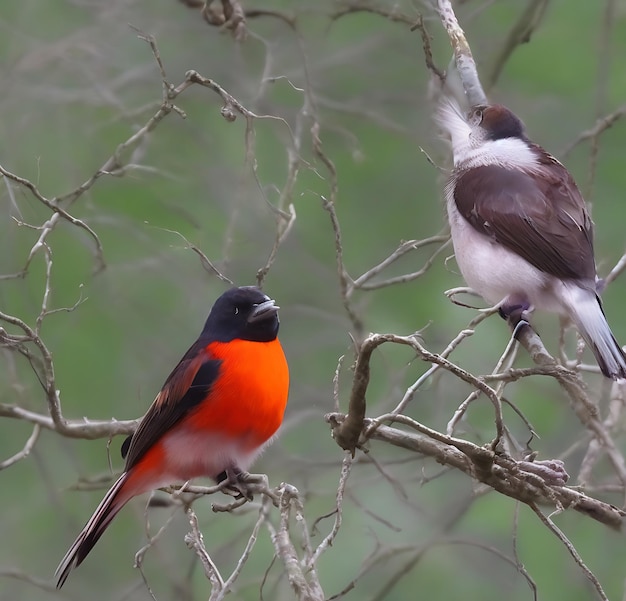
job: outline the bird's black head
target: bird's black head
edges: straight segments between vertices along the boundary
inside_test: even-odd
[[[521,120],[507,108],[501,105],[496,104],[494,105],[481,105],[473,107],[470,111],[468,117],[469,124],[474,127],[478,126],[485,132],[486,138],[493,141],[501,139],[512,138],[518,138],[526,141],[525,129]]]
[[[206,321],[202,335],[209,337],[214,341],[226,342],[237,339],[261,342],[268,342],[275,339],[279,330],[278,308],[274,302],[258,288],[253,286],[245,286],[228,290],[217,299]]]

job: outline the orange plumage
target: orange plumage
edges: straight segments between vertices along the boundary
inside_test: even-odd
[[[182,483],[196,477],[207,476],[219,481],[226,479],[234,486],[241,486],[247,469],[280,427],[287,402],[289,383],[288,366],[277,335],[279,325],[276,305],[255,286],[230,289],[217,300],[211,311],[200,336],[171,373],[133,436],[124,443],[122,452],[126,459],[124,472],[108,492],[57,568],[57,586],[61,588],[72,569],[80,565],[120,509],[134,496],[164,485]]]

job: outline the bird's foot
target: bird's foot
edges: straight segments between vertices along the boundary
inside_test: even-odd
[[[534,457],[530,457],[530,461],[527,460],[517,461],[517,468],[535,476],[541,479],[546,484],[550,486],[564,486],[569,478],[569,474],[566,472],[563,461],[556,459],[535,461]]]
[[[237,499],[244,498],[249,501],[253,501],[253,493],[258,491],[261,486],[267,488],[267,476],[264,474],[251,474],[238,468],[233,466],[228,468],[217,477],[218,483],[225,482],[223,492],[232,496]]]
[[[514,339],[518,339],[518,336],[524,327],[530,327],[530,320],[531,307],[529,303],[525,302],[521,302],[519,303],[503,304],[498,311],[501,317],[506,320],[512,330]]]
[[[512,335],[515,340],[519,340],[520,339],[518,337],[524,327],[531,327],[530,323],[525,319],[520,319],[512,329]]]

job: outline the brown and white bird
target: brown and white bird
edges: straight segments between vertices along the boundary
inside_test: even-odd
[[[582,196],[569,172],[561,163],[527,137],[521,120],[502,105],[475,106],[466,116],[452,101],[445,100],[436,114],[437,122],[451,138],[454,168],[445,190],[448,216],[457,263],[468,285],[490,303],[500,305],[500,313],[514,325],[526,317],[534,309],[549,311],[571,319],[594,354],[603,374],[612,379],[626,378],[626,356],[609,328],[596,289],[597,279],[593,247],[593,225]]]

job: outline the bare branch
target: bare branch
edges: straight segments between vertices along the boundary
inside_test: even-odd
[[[0,578],[9,578],[27,583],[39,589],[53,593],[57,592],[56,586],[49,581],[34,576],[30,574],[17,569],[9,568],[0,568]]]
[[[416,22],[416,18],[401,12],[396,5],[390,10],[385,7],[375,5],[368,2],[364,2],[359,0],[351,0],[348,2],[344,2],[342,7],[329,15],[329,18],[332,22],[348,15],[364,12],[374,14],[385,18],[393,22],[397,22],[413,26]]]
[[[439,235],[417,241],[413,240],[402,242],[395,251],[380,263],[370,269],[354,280],[348,288],[347,295],[350,296],[355,289],[366,290],[372,290],[399,283],[404,283],[421,277],[433,264],[435,260],[442,251],[449,247],[450,239],[449,235]],[[407,253],[432,244],[441,244],[427,260],[421,270],[412,273],[388,279],[388,280],[371,284],[368,282]]]
[[[151,50],[161,98],[128,111],[116,89],[101,91],[124,118],[140,125],[102,156],[100,169],[88,171],[61,196],[44,196],[37,178],[25,179],[0,166],[13,228],[30,240],[17,273],[0,274],[9,287],[23,285],[16,279],[37,273],[41,306],[0,312],[0,347],[8,360],[9,386],[17,400],[0,405],[0,417],[21,420],[24,439],[0,461],[0,470],[19,462],[41,445],[43,428],[69,438],[97,439],[132,433],[138,422],[65,418],[52,354],[58,340],[47,338],[50,315],[76,310],[83,301],[81,287],[74,305],[55,306],[60,262],[55,246],[63,232],[76,231],[94,257],[95,270],[105,267],[99,229],[78,218],[90,191],[96,190],[104,176],[171,174],[144,162],[153,136],[172,112],[185,120],[186,112],[176,103],[189,88],[201,86],[227,123],[244,120],[233,131],[240,139],[246,179],[254,180],[273,222],[263,234],[269,243],[253,262],[258,286],[288,258],[284,242],[301,228],[295,221],[303,191],[322,201],[312,207],[327,214],[334,245],[335,287],[319,294],[338,295],[350,322],[355,350],[354,365],[345,370],[342,358],[331,366],[332,393],[310,391],[316,407],[334,403],[335,413],[326,416],[337,444],[346,451],[329,500],[314,480],[313,469],[339,470],[337,459],[290,456],[282,459],[307,468],[302,494],[288,482],[271,489],[266,476],[250,484],[249,493],[262,496],[259,502],[240,496],[224,482],[215,486],[170,486],[149,501],[147,507],[169,506],[172,513],[164,526],[152,533],[146,508],[146,545],[137,551],[136,561],[149,595],[156,600],[142,562],[182,506],[191,525],[185,539],[210,586],[210,600],[222,600],[249,586],[262,532],[269,531],[275,557],[260,560],[266,575],[258,578],[260,599],[280,597],[268,582],[275,575],[276,586],[291,587],[294,599],[312,601],[341,597],[360,583],[359,579],[376,568],[384,574],[368,598],[382,600],[435,546],[472,545],[520,571],[536,599],[538,589],[517,551],[517,521],[519,502],[529,506],[567,549],[602,599],[607,598],[598,580],[582,561],[577,549],[538,507],[543,504],[558,513],[567,509],[619,530],[626,512],[590,494],[626,494],[626,462],[621,449],[626,392],[624,382],[604,382],[600,394],[590,390],[585,379],[599,370],[583,363],[584,345],[579,342],[572,356],[561,332],[560,353],[553,358],[530,327],[515,333],[535,364],[530,367],[516,368],[518,340],[511,336],[497,361],[481,372],[464,368],[467,355],[482,344],[479,327],[497,308],[480,309],[466,327],[441,340],[441,321],[414,335],[369,334],[366,308],[392,291],[372,292],[418,279],[440,263],[450,244],[446,231],[420,240],[379,240],[390,254],[352,278],[340,218],[340,156],[325,132],[337,131],[353,150],[360,149],[361,124],[374,125],[406,141],[414,125],[403,109],[396,112],[383,102],[406,103],[406,86],[397,92],[370,79],[374,94],[344,99],[326,84],[325,65],[343,66],[340,55],[309,61],[320,40],[310,40],[303,19],[324,14],[331,26],[350,15],[368,13],[370,22],[393,21],[397,32],[420,31],[424,54],[422,70],[430,76],[432,88],[445,86],[446,73],[434,63],[433,51],[447,36],[469,104],[486,102],[467,38],[455,17],[452,0],[423,0],[405,10],[373,0],[347,0],[329,9],[319,7],[284,11],[256,6],[248,11],[240,0],[180,0],[200,12],[207,22],[241,40],[247,35],[251,44],[236,49],[237,61],[227,65],[230,84],[247,95],[238,98],[215,79],[189,69],[177,84],[170,81],[155,38],[132,27]],[[385,487],[406,510],[427,514],[413,489],[457,471],[473,487],[441,517],[426,540],[398,546],[376,533],[379,526],[393,536],[402,529],[394,516],[362,494],[361,484]],[[517,393],[541,376],[556,380],[580,422],[578,438],[552,459],[537,460],[540,441]],[[471,507],[492,490],[515,501],[513,552],[448,534]],[[358,511],[372,527],[373,548],[332,598],[323,593],[321,568],[347,530],[347,511]],[[252,518],[249,525],[239,529],[236,556],[232,539],[220,548],[206,547],[192,504],[198,499],[221,491],[225,495],[211,504],[216,519]],[[497,80],[513,52],[533,34],[543,18],[548,0],[530,0],[510,29],[502,47],[494,53],[488,88]],[[183,248],[196,254],[204,271],[230,283],[231,248],[241,239],[240,214],[232,211],[219,257],[210,257],[176,229],[158,228],[182,238]],[[602,30],[607,36],[598,52],[596,115],[605,114],[615,0],[606,0]],[[285,153],[282,182],[264,181],[265,167],[259,118],[266,121]],[[602,134],[626,114],[626,104],[581,133],[566,152],[589,139],[591,176],[595,175]],[[239,68],[253,44],[262,46],[251,68],[260,67],[253,82]],[[44,390],[41,403],[22,382],[23,366],[30,368]],[[305,503],[313,497],[331,510],[308,524]],[[569,486],[565,462],[575,454],[578,482],[586,485],[585,493]],[[110,486],[111,476],[81,480],[71,489],[88,490]],[[598,293],[626,269],[626,253],[597,287]],[[408,359],[395,363],[399,349],[386,347],[371,364],[374,350],[386,343],[408,346]],[[7,568],[0,576],[20,579],[47,590],[47,583]],[[284,106],[271,91],[275,82],[287,82],[290,98]],[[346,415],[340,413],[345,373],[352,373]],[[475,420],[486,399],[493,407],[493,423]],[[443,28],[433,46],[427,21],[442,22]],[[414,272],[396,275],[401,258],[412,259]],[[254,30],[251,19],[263,17],[271,28]],[[35,205],[42,222],[33,223],[27,202]],[[412,138],[413,148],[422,152],[437,171],[443,171]],[[380,447],[405,449],[406,453],[378,454]],[[458,294],[472,291],[457,289],[448,292],[451,300],[459,306]],[[358,480],[357,466],[368,470],[370,480]],[[488,0],[473,11],[473,17],[492,5]],[[416,6],[435,9],[423,19]],[[283,61],[285,47],[295,52],[290,61]],[[371,375],[383,372],[383,382],[370,382]],[[540,421],[536,431],[544,437],[546,430]],[[318,178],[311,187],[302,177]],[[426,348],[429,337],[439,349]],[[518,443],[519,429],[528,439]],[[434,397],[436,407],[424,407]]]
[[[204,572],[212,587],[211,600],[215,599],[214,592],[221,592],[224,588],[224,581],[217,567],[211,558],[205,547],[202,533],[199,527],[196,514],[189,506],[186,512],[191,526],[191,530],[185,537],[185,541],[188,547],[195,552],[198,557],[203,568]]]
[[[609,274],[601,282],[600,288],[597,292],[601,294],[603,290],[626,270],[626,252],[620,258],[616,264],[611,270]]]
[[[589,397],[586,385],[577,374],[558,365],[547,351],[538,335],[529,327],[525,327],[519,331],[518,338],[520,342],[529,353],[534,362],[543,367],[551,367],[551,374],[565,391],[577,416],[581,422],[592,434],[602,446],[611,462],[622,484],[626,486],[626,462],[610,434],[599,419],[597,404]]]
[[[548,0],[532,0],[527,4],[525,9],[520,16],[511,29],[503,46],[497,55],[491,70],[487,78],[486,89],[491,89],[497,82],[506,63],[519,45],[530,42],[531,36],[541,23],[548,4]]]
[[[60,217],[72,224],[86,231],[94,241],[96,248],[96,271],[99,271],[105,267],[102,245],[98,236],[88,225],[81,220],[74,217],[58,205],[62,201],[64,197],[50,199],[46,198],[31,181],[16,175],[12,173],[0,165],[0,171],[9,187],[8,180],[13,181],[28,189],[35,198],[55,213],[40,228],[41,232],[38,240],[33,246],[31,250],[25,266],[22,271],[22,275],[26,273],[35,254],[44,246],[46,238],[55,227]]]
[[[239,576],[252,551],[257,540],[260,529],[267,519],[267,515],[270,507],[269,501],[269,497],[265,496],[261,505],[258,518],[249,537],[243,552],[239,559],[235,568],[218,592],[218,594],[212,594],[209,601],[220,601],[225,598],[228,594],[232,592],[232,587]]]
[[[573,558],[576,563],[581,569],[584,575],[588,578],[598,595],[598,597],[604,601],[609,601],[598,579],[586,565],[572,543],[550,518],[542,513],[535,503],[530,504],[530,506],[540,520],[563,544]]]
[[[369,382],[370,369],[369,365],[372,352],[380,345],[389,342],[410,346],[423,361],[437,365],[483,392],[491,401],[494,407],[496,431],[496,438],[491,444],[495,447],[501,439],[504,432],[501,403],[497,393],[482,380],[455,365],[440,355],[430,352],[421,345],[415,335],[406,337],[399,336],[392,334],[372,334],[360,345],[355,370],[347,418],[340,423],[332,416],[325,416],[331,425],[333,436],[338,445],[354,454],[359,445],[359,438],[362,432],[366,408],[365,396]]]
[[[108,438],[112,436],[133,434],[140,420],[114,421],[80,420],[67,420],[57,423],[51,417],[24,409],[16,405],[0,404],[0,417],[5,417],[22,420],[37,425],[48,430],[53,430],[64,436],[71,438],[79,438],[91,440],[101,438]]]
[[[22,450],[0,463],[0,471],[27,457],[29,455],[38,439],[41,432],[41,427],[37,424],[35,424],[30,436],[27,440]]]
[[[314,569],[322,554],[326,552],[332,545],[341,527],[343,514],[343,503],[346,485],[350,472],[352,464],[352,455],[346,452],[342,464],[342,468],[336,495],[336,509],[334,512],[335,518],[332,529],[317,547],[313,555],[308,558],[307,565],[308,569]]]
[[[620,529],[626,515],[624,511],[614,506],[586,495],[578,490],[564,486],[551,484],[520,468],[518,462],[497,454],[490,455],[486,449],[465,441],[460,444],[451,445],[438,438],[415,434],[380,424],[375,420],[366,420],[366,423],[376,427],[368,431],[372,439],[384,442],[434,458],[440,464],[453,467],[482,482],[501,493],[526,504],[534,503],[569,508],[614,529]],[[420,431],[429,432],[429,430],[420,424]],[[401,423],[408,423],[404,418]]]
[[[349,288],[350,280],[343,261],[343,247],[340,224],[336,212],[335,207],[338,191],[337,176],[335,167],[333,163],[325,154],[322,149],[322,144],[319,135],[321,129],[317,120],[312,126],[311,131],[314,153],[319,158],[326,168],[330,176],[330,195],[328,198],[321,196],[324,208],[329,214],[335,238],[335,254],[342,301],[345,309],[352,323],[357,339],[361,338],[363,334],[363,324],[361,319],[354,311],[349,299]]]
[[[294,511],[302,516],[302,506],[297,489],[290,484],[282,484],[280,488],[280,525],[276,531],[269,525],[276,554],[283,563],[290,584],[299,601],[324,601],[325,597],[319,584],[316,580],[316,572],[310,571],[305,574],[290,534],[290,517]],[[307,580],[308,575],[311,581]]]
[[[567,157],[576,146],[588,140],[592,140],[592,143],[600,137],[602,133],[609,129],[619,120],[626,115],[626,104],[607,115],[598,119],[594,125],[594,126],[580,133],[578,137],[565,148],[562,153],[562,157]]]
[[[446,76],[445,72],[444,72],[435,65],[431,45],[431,37],[426,28],[424,21],[423,16],[419,13],[417,22],[411,29],[412,31],[419,30],[421,35],[425,60],[426,65],[429,70],[439,81],[442,86],[445,84]]]
[[[433,0],[436,5],[437,11],[448,36],[454,52],[456,67],[463,85],[467,100],[470,106],[487,103],[487,98],[482,88],[470,47],[463,31],[458,22],[450,0]]]
[[[233,285],[233,281],[219,271],[219,270],[198,247],[191,243],[187,238],[177,231],[164,228],[157,228],[166,232],[174,234],[180,237],[185,243],[185,248],[194,252],[199,258],[204,269],[209,273],[216,275],[220,280]]]

